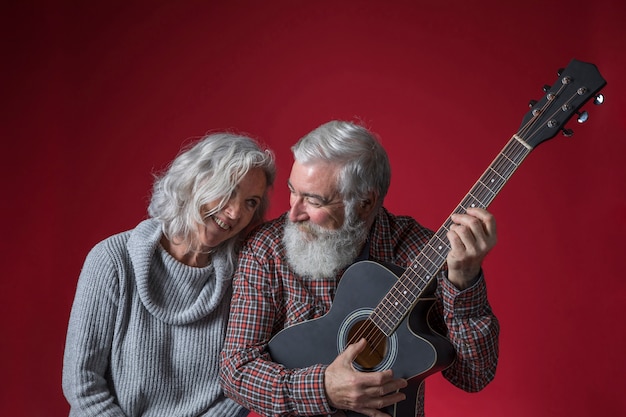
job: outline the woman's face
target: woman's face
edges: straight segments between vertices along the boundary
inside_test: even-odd
[[[200,251],[206,251],[217,246],[226,240],[235,236],[249,225],[260,204],[267,187],[265,172],[259,167],[251,170],[242,178],[235,191],[225,206],[218,212],[206,218],[204,224],[198,227],[196,239]],[[203,206],[203,214],[208,213],[219,204],[218,200]]]

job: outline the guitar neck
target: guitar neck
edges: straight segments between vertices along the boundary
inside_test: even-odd
[[[487,208],[512,175],[530,152],[539,144],[554,137],[562,129],[565,124],[582,106],[595,95],[595,104],[601,104],[604,100],[602,95],[596,95],[606,84],[595,65],[572,59],[568,67],[559,72],[559,77],[553,85],[544,87],[546,94],[541,100],[530,103],[530,111],[523,117],[520,130],[513,136],[484,173],[456,208],[452,214],[464,214],[470,207]],[[369,320],[388,336],[392,334],[400,323],[415,305],[425,290],[442,268],[450,249],[450,245],[446,235],[453,223],[450,216],[438,230],[370,315]]]
[[[435,276],[441,271],[450,250],[450,244],[446,236],[453,222],[449,216],[394,285],[372,313],[370,319],[388,336],[392,334],[403,319],[414,306]],[[464,214],[467,209],[472,207],[487,208],[504,186],[528,154],[532,151],[532,147],[523,141],[518,135],[514,135],[471,189],[461,201],[452,214]]]

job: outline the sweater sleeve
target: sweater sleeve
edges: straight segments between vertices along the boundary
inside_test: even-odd
[[[107,373],[115,324],[119,292],[118,276],[114,261],[107,250],[106,241],[95,246],[87,257],[80,275],[69,321],[64,357],[62,382],[64,393],[71,407],[70,416],[92,416],[125,417],[107,383]]]

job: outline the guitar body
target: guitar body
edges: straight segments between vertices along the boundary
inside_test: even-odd
[[[381,299],[397,281],[398,276],[389,269],[377,263],[369,261],[361,261],[349,267],[341,278],[333,304],[328,313],[322,317],[286,328],[273,337],[269,344],[269,352],[275,362],[282,364],[289,368],[300,368],[320,364],[329,364],[348,346],[351,333],[358,323],[366,319]],[[434,301],[434,297],[424,299],[420,299],[408,317],[404,319],[391,336],[386,338],[385,348],[380,361],[372,366],[366,366],[355,363],[356,368],[365,372],[371,372],[392,369],[396,377],[406,378],[410,384],[404,389],[407,399],[384,411],[395,417],[414,416],[418,390],[420,385],[426,377],[447,367],[453,362],[455,355],[454,348],[448,340],[431,329],[427,322],[428,313]],[[361,414],[351,412],[347,415],[358,416]]]

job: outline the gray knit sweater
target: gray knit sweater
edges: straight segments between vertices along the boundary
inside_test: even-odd
[[[71,407],[70,416],[123,416],[164,417],[233,416],[246,415],[247,411],[223,396],[218,379],[219,354],[224,340],[231,295],[231,270],[220,256],[214,257],[212,265],[204,268],[194,268],[178,262],[160,246],[161,230],[156,220],[145,220],[132,230],[111,237],[97,244],[88,255],[79,278],[69,323],[63,366],[63,390]]]

